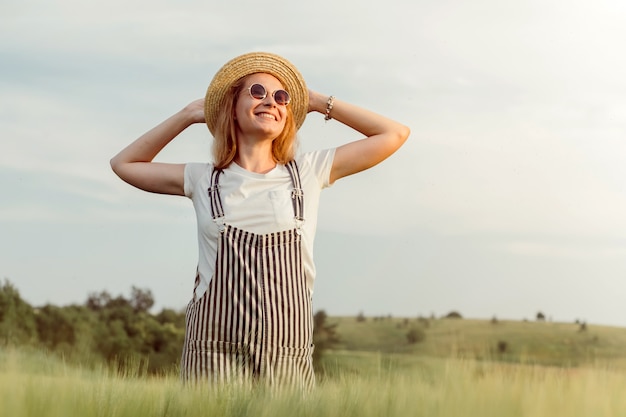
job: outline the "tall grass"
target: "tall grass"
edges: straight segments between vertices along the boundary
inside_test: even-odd
[[[72,416],[90,417],[155,416],[342,416],[430,416],[532,417],[547,416],[626,416],[626,375],[605,366],[577,368],[560,368],[457,359],[422,359],[414,357],[368,354],[338,353],[326,363],[327,371],[313,392],[305,396],[299,393],[237,388],[209,389],[205,387],[182,387],[175,374],[153,379],[141,375],[141,364],[130,364],[124,372],[111,368],[90,369],[66,365],[63,360],[40,353],[0,350],[0,415],[13,417]]]

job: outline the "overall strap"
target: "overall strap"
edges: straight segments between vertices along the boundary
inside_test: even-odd
[[[219,177],[223,171],[220,169],[213,169],[211,176],[210,186],[208,189],[208,193],[212,215],[213,221],[217,223],[221,232],[223,229],[224,222],[223,220],[224,216],[224,212],[223,208],[220,194],[219,189]]]
[[[304,221],[304,193],[301,184],[299,170],[297,164],[294,159],[286,163],[286,167],[290,175],[292,182],[293,186],[292,195],[292,199],[294,212],[294,216],[296,223],[298,230]]]
[[[293,185],[292,196],[292,200],[295,220],[297,229],[300,230],[304,220],[304,193],[301,184],[299,170],[296,163],[293,159],[285,165],[289,173]],[[224,225],[224,212],[220,194],[219,178],[223,171],[220,169],[213,169],[211,176],[210,186],[208,192],[213,221],[216,222],[222,232]]]

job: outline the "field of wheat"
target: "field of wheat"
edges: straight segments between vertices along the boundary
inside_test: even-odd
[[[510,364],[469,359],[408,358],[366,353],[339,352],[327,359],[327,372],[321,376],[314,391],[306,395],[302,393],[231,387],[217,389],[205,387],[183,387],[175,374],[156,378],[141,375],[141,364],[127,364],[125,368],[69,366],[64,360],[41,353],[7,349],[0,351],[0,415],[15,417],[49,417],[74,415],[84,417],[191,416],[358,416],[427,416],[431,417],[464,416],[550,417],[557,416],[626,416],[626,374],[606,366],[591,366],[575,368],[550,367],[527,364]],[[358,367],[359,373],[349,371],[350,363]],[[337,363],[337,369],[333,371],[333,361]]]

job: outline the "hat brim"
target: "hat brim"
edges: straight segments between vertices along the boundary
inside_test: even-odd
[[[309,99],[307,86],[301,74],[293,64],[284,58],[275,54],[264,52],[252,52],[233,58],[217,71],[207,90],[205,98],[205,113],[206,123],[213,136],[219,112],[223,109],[225,98],[230,87],[241,78],[254,73],[269,73],[278,79],[291,96],[291,100],[289,104],[292,108],[295,124],[298,129],[302,126],[308,112]]]

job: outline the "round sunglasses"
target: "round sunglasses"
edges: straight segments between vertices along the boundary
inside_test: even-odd
[[[248,89],[250,96],[258,100],[264,100],[267,96],[267,91],[265,87],[261,84],[256,83],[251,85]],[[290,101],[290,97],[288,92],[282,89],[278,89],[271,93],[272,96],[277,104],[282,105],[287,105]]]

